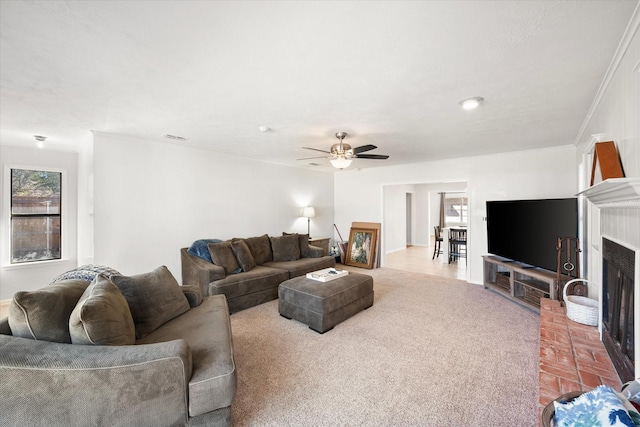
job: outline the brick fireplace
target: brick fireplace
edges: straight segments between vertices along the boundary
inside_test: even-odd
[[[539,410],[541,415],[543,407],[557,397],[570,391],[587,391],[601,384],[607,384],[618,391],[629,374],[619,375],[614,365],[621,363],[610,356],[603,342],[603,309],[608,310],[604,320],[611,326],[611,318],[616,317],[634,321],[622,329],[613,325],[614,335],[618,335],[626,350],[621,353],[629,354],[629,344],[640,343],[640,238],[640,178],[621,178],[604,181],[580,193],[587,198],[583,206],[583,216],[588,228],[583,239],[587,277],[591,283],[588,290],[589,297],[599,300],[599,327],[582,325],[567,318],[565,309],[559,301],[541,300],[540,337]],[[605,239],[619,245],[633,252],[635,268],[633,274],[631,291],[620,292],[621,300],[617,310],[613,316],[608,305],[603,307],[603,297],[610,289],[603,289],[603,272],[609,274],[612,269],[604,260],[604,252],[609,252],[609,244],[604,245]],[[634,379],[640,377],[640,348],[634,349],[626,364]],[[623,308],[622,301],[625,297],[626,302]],[[617,271],[613,276],[618,277]]]
[[[539,381],[539,417],[547,404],[561,395],[573,391],[588,391],[601,384],[609,385],[616,390],[620,389],[622,384],[600,339],[597,327],[584,325],[574,322],[567,318],[565,309],[558,300],[541,299],[540,320]]]

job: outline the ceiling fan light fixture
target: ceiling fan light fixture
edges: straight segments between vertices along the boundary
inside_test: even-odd
[[[329,160],[331,161],[330,162],[335,168],[339,169],[343,169],[349,167],[352,161],[351,159],[348,159],[344,157],[338,157],[334,159]]]
[[[472,97],[459,102],[463,109],[467,110],[471,110],[477,108],[484,99],[485,98],[479,97]]]
[[[353,159],[360,158],[364,159],[383,160],[388,159],[389,155],[369,154],[361,154],[377,148],[375,145],[369,144],[356,147],[350,147],[352,146],[343,142],[343,141],[347,134],[346,132],[337,132],[335,135],[340,142],[331,146],[330,151],[308,147],[301,147],[305,149],[329,154],[323,158],[328,158],[333,167],[339,169],[343,169],[350,166]],[[321,157],[313,157],[311,158],[303,158],[297,160],[307,160]]]
[[[47,138],[48,137],[38,135],[34,135],[34,139],[35,138],[37,142],[36,144],[38,148],[42,148],[44,147],[44,143]]]

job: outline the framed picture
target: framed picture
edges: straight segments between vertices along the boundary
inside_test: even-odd
[[[377,243],[377,229],[351,228],[346,255],[345,265],[348,265],[372,269],[374,264],[375,256],[375,251]]]

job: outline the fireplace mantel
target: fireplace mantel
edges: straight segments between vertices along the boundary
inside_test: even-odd
[[[640,208],[640,178],[610,178],[594,185],[589,188],[578,193],[575,195],[583,195],[594,204],[600,208],[615,208],[619,207],[634,208]]]

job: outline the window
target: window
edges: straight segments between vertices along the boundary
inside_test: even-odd
[[[62,173],[43,170],[11,169],[11,263],[21,263],[46,260],[61,259],[61,195]]]
[[[466,225],[468,221],[468,211],[467,198],[466,196],[451,194],[446,194],[445,199],[445,225],[447,226]]]

